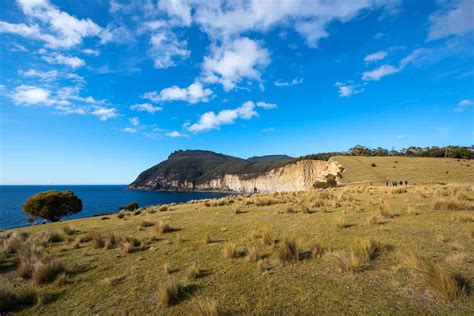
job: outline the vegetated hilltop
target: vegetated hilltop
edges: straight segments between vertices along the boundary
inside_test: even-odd
[[[128,188],[143,190],[205,190],[230,191],[243,193],[264,192],[278,192],[296,190],[307,190],[316,182],[324,181],[327,175],[335,176],[337,181],[346,183],[357,182],[382,182],[394,180],[406,180],[411,182],[428,183],[473,181],[473,174],[468,160],[473,156],[472,148],[455,146],[422,148],[412,147],[398,151],[379,148],[372,149],[358,145],[345,152],[334,152],[314,154],[295,158],[284,155],[273,155],[243,159],[216,153],[210,151],[196,150],[177,151],[170,155],[168,159],[141,173]],[[370,168],[367,163],[377,165]],[[400,162],[398,166],[393,164]]]
[[[396,188],[365,185],[282,193],[231,196],[215,200],[192,201],[184,204],[156,206],[112,215],[40,225],[0,233],[0,313],[15,311],[25,315],[77,314],[186,315],[302,315],[325,314],[376,315],[397,314],[472,315],[474,304],[472,289],[474,284],[474,188],[472,184],[458,185],[410,185]]]
[[[198,150],[180,150],[173,153],[164,161],[142,172],[137,178],[129,187],[133,189],[158,190],[177,190],[175,189],[189,190],[196,189],[196,185],[204,183],[212,179],[225,176],[226,174],[241,175],[260,175],[271,170],[279,167],[293,160],[293,158],[285,155],[275,155],[256,157],[245,159],[230,156],[210,151]]]

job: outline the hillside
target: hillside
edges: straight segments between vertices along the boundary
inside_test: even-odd
[[[146,170],[140,174],[134,182],[128,186],[132,189],[155,190],[191,190],[195,189],[197,185],[204,183],[216,178],[223,177],[228,174],[239,175],[250,175],[257,176],[284,165],[294,158],[284,155],[273,155],[256,157],[252,157],[246,160],[241,158],[234,157],[209,151],[197,150],[186,150],[184,151],[177,151],[171,154],[168,159]]]
[[[374,157],[352,156],[336,156],[329,159],[341,163],[345,169],[342,175],[342,183],[349,183],[373,182],[375,184],[382,184],[386,181],[399,180],[407,180],[409,184],[467,182],[474,183],[474,169],[470,160],[449,158],[398,157]],[[374,168],[371,164],[375,164]]]
[[[380,186],[358,186],[301,192],[229,197],[217,200],[195,201],[184,204],[150,207],[145,210],[29,227],[0,233],[0,313],[13,310],[23,315],[85,314],[130,315],[164,314],[168,315],[292,315],[335,314],[364,315],[472,315],[474,308],[473,293],[468,290],[474,283],[474,233],[473,229],[474,189],[472,185],[417,185],[399,190]],[[27,265],[33,261],[34,274],[25,274],[25,265],[19,266],[20,260]],[[46,280],[40,277],[44,267],[48,267]]]

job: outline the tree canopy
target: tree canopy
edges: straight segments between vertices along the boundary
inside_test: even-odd
[[[28,199],[23,206],[23,211],[33,218],[40,217],[53,222],[59,221],[62,217],[79,213],[82,209],[83,205],[81,200],[71,191],[66,191],[62,192],[54,190],[49,190],[51,191],[41,192],[36,194]]]

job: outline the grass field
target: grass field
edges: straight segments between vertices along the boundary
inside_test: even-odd
[[[474,314],[474,300],[470,288],[474,283],[474,187],[470,184],[458,185],[420,185],[397,189],[380,186],[354,186],[295,193],[243,196],[150,208],[140,213],[128,213],[35,226],[3,233],[1,241],[0,272],[0,311],[11,310],[24,314],[181,314],[204,315],[231,314]]]
[[[372,182],[375,184],[382,184],[386,181],[399,180],[406,180],[411,184],[433,184],[459,182],[474,183],[474,167],[469,160],[446,158],[398,157],[373,157],[338,156],[331,158],[343,164],[346,169],[343,173],[343,182],[348,183],[353,183]]]

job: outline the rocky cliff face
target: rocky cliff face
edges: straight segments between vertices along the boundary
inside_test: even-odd
[[[326,176],[330,174],[336,175],[339,180],[343,167],[338,162],[334,161],[306,160],[296,161],[283,166],[258,175],[244,174],[227,174],[213,178],[203,182],[198,183],[184,179],[178,174],[168,174],[167,176],[159,173],[152,176],[142,183],[137,183],[130,185],[130,189],[153,190],[187,190],[210,191],[229,191],[243,193],[253,193],[255,189],[259,192],[278,192],[308,190],[317,181],[324,181]]]

